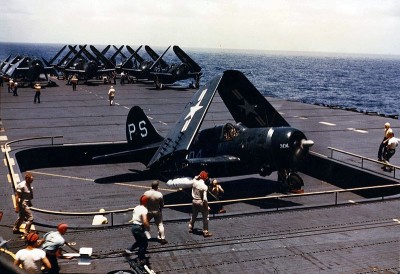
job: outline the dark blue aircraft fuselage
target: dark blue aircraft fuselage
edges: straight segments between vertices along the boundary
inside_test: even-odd
[[[200,131],[189,150],[188,159],[201,158],[205,159],[221,156],[228,156],[235,157],[238,161],[230,161],[219,164],[210,162],[207,166],[207,170],[217,177],[231,176],[249,174],[260,173],[265,170],[268,173],[284,168],[291,168],[299,164],[307,153],[304,149],[300,149],[301,141],[306,139],[305,135],[300,131],[294,128],[289,127],[261,128],[248,128],[238,125],[233,126],[229,123],[223,126],[218,126]],[[297,149],[300,153],[295,153]]]

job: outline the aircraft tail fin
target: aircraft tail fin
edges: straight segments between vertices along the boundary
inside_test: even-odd
[[[157,131],[152,124],[149,119],[144,112],[139,106],[133,106],[129,112],[126,122],[126,135],[128,143],[133,147],[137,148],[160,142],[164,140],[164,139]]]

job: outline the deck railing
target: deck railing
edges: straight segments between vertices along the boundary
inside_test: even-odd
[[[390,184],[384,185],[333,190],[312,192],[297,194],[281,194],[247,198],[213,201],[208,204],[230,204],[255,201],[264,201],[271,200],[275,203],[275,207],[270,207],[269,211],[290,210],[302,208],[317,207],[315,205],[307,206],[280,206],[284,199],[295,199],[303,197],[333,194],[334,199],[330,202],[324,199],[324,204],[317,205],[318,206],[336,206],[340,204],[350,204],[354,201],[350,201],[339,203],[338,198],[339,194],[351,192],[376,190],[388,188],[396,188],[400,187],[400,184]],[[54,138],[62,138],[62,136],[45,136],[43,137],[26,138],[9,142],[4,145],[4,149],[8,168],[12,185],[15,191],[15,185],[18,180],[19,182],[19,173],[14,171],[9,153],[11,150],[10,144],[18,142],[28,141],[41,139],[51,139],[51,144],[54,145]],[[97,212],[70,212],[49,210],[33,207],[30,210],[47,215],[52,215],[76,217],[93,216],[101,213]],[[114,220],[117,215],[130,213],[134,208],[123,209],[106,211],[101,214],[110,217],[110,222],[106,226],[125,225],[128,223],[122,223],[116,224]],[[331,151],[331,158],[333,158],[333,152],[337,152],[352,156],[361,159],[361,167],[364,168],[364,162],[367,161],[374,162],[381,165],[384,163],[375,160],[334,148],[328,147]],[[175,204],[165,205],[165,209],[172,209],[180,207],[191,207],[193,203],[184,203],[180,204]],[[371,198],[364,198],[358,202],[366,202],[371,201]],[[379,198],[383,201],[385,198],[385,193],[384,190]],[[400,168],[394,165],[386,164],[387,165],[393,167],[395,170]],[[74,225],[70,223],[72,228]]]
[[[395,165],[393,165],[388,162],[384,162],[380,161],[370,158],[359,155],[339,149],[331,147],[327,147],[330,151],[330,158],[333,159],[341,161],[339,158],[334,158],[334,152],[353,157],[357,159],[359,159],[360,166],[359,167],[363,169],[374,171],[376,172],[376,170],[367,167],[367,163],[373,163],[374,167],[379,166],[389,168],[393,170],[393,173],[390,172],[389,175],[385,172],[385,175],[391,177],[396,178],[396,170],[400,169],[400,167]],[[353,162],[346,161],[342,161],[350,165],[357,166],[352,163]]]

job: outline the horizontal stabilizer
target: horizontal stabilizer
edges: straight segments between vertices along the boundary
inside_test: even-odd
[[[96,160],[100,160],[104,159],[117,157],[134,156],[138,154],[142,154],[143,153],[152,155],[158,148],[159,147],[161,143],[155,143],[150,145],[135,149],[123,151],[102,155],[96,156],[91,159]]]

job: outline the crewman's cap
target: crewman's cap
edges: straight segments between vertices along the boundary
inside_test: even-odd
[[[206,180],[209,178],[208,175],[209,174],[205,171],[201,171],[199,175],[199,178],[205,181]]]
[[[113,89],[113,86],[109,87],[112,89]]]
[[[39,239],[39,235],[38,234],[34,232],[30,232],[27,236],[26,239],[28,243],[34,243]]]
[[[61,234],[65,234],[68,228],[68,225],[65,223],[60,223],[59,225],[58,223],[57,229]]]
[[[38,88],[42,86],[38,83],[37,83],[33,86],[36,88]]]
[[[389,128],[391,126],[389,122],[386,122],[385,125],[386,128]]]
[[[102,208],[98,211],[101,213],[105,213],[105,209]]]
[[[140,204],[146,206],[148,201],[148,197],[144,195],[143,194],[140,198]]]

